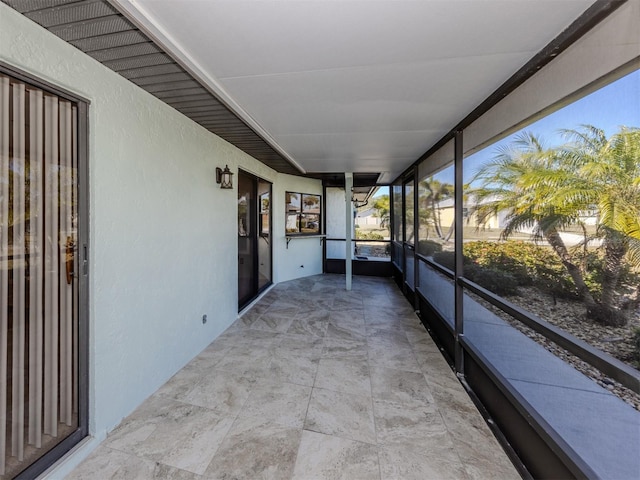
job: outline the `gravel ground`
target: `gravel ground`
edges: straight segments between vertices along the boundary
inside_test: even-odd
[[[563,299],[554,300],[550,295],[542,293],[534,288],[521,288],[518,296],[506,297],[509,301],[522,307],[546,321],[555,325],[591,345],[634,367],[632,363],[633,357],[633,347],[632,340],[634,328],[640,327],[640,309],[631,316],[628,324],[623,327],[607,327],[588,321],[585,317],[584,307],[580,302]],[[474,298],[523,333],[537,342],[584,374],[593,379],[597,383],[640,411],[640,395],[609,378],[598,370],[521,323],[505,313],[474,295]]]

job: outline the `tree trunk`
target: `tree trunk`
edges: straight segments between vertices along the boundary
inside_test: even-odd
[[[579,267],[572,262],[568,251],[558,232],[555,230],[545,233],[545,237],[554,250],[560,257],[563,264],[575,283],[579,293],[585,304],[588,318],[603,325],[614,326],[624,326],[628,321],[625,315],[612,307],[613,291],[619,278],[622,261],[625,253],[625,248],[620,249],[620,244],[613,241],[607,253],[607,244],[605,244],[605,279],[603,283],[603,303],[597,303],[589,291]],[[604,303],[605,293],[611,295],[610,303]]]
[[[436,212],[435,201],[432,200],[431,205],[432,215],[433,219],[434,227],[436,234],[439,239],[443,239],[443,235],[439,223],[438,217]]]
[[[609,308],[613,307],[615,290],[617,288],[622,268],[623,261],[627,248],[625,240],[619,234],[611,233],[605,237],[604,244],[605,255],[604,260],[605,261],[603,274],[602,291],[601,301],[602,305]]]
[[[578,291],[580,298],[582,298],[588,310],[597,306],[597,304],[590,292],[585,282],[580,268],[571,261],[571,257],[558,231],[554,229],[544,233],[545,238],[556,253],[560,257],[561,261],[574,282]]]
[[[447,234],[445,238],[444,239],[445,242],[449,242],[449,241],[451,237],[455,231],[455,218],[452,222],[451,226],[450,226]]]

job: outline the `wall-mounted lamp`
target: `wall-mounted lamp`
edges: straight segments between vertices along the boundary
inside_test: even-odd
[[[233,173],[232,173],[229,168],[227,164],[224,170],[216,166],[216,183],[220,184],[220,189],[233,189],[232,181],[232,177]]]

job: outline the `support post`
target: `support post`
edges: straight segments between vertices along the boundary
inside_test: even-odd
[[[353,173],[345,172],[345,201],[346,223],[346,233],[345,237],[346,241],[345,262],[346,290],[350,291],[352,287],[352,259],[353,219],[352,191],[353,183]]]
[[[454,162],[455,174],[455,273],[454,281],[455,287],[455,367],[456,373],[460,376],[464,376],[464,359],[462,346],[460,341],[464,334],[463,323],[463,286],[459,280],[463,275],[463,131],[455,131],[455,158]]]

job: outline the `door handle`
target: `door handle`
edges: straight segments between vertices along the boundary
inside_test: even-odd
[[[68,236],[66,241],[65,258],[66,274],[66,278],[67,284],[71,284],[73,280],[74,270],[74,251],[75,245],[71,236]]]

